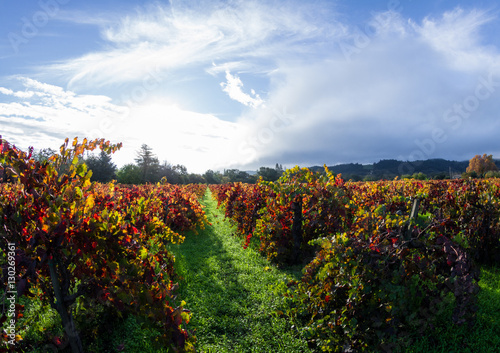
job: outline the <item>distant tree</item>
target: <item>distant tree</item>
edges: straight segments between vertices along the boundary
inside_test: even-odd
[[[187,169],[184,165],[183,165],[178,164],[174,166],[173,169],[179,173],[181,175],[186,175],[188,174]]]
[[[375,181],[378,179],[375,176],[370,174],[371,175],[366,175],[363,179],[363,181]]]
[[[215,172],[212,170],[207,170],[203,175],[204,178],[208,184],[220,184],[222,181],[222,176],[220,172]]]
[[[362,177],[361,176],[356,174],[352,174],[349,178],[348,180],[357,181],[362,181]]]
[[[140,168],[141,172],[141,183],[151,183],[159,181],[158,175],[159,167],[159,162],[157,157],[152,153],[152,148],[145,144],[143,144],[140,149],[137,153],[137,157],[135,159],[136,164]]]
[[[206,183],[206,181],[204,177],[202,175],[194,173],[189,173],[187,176],[187,183],[191,183],[195,184],[202,183]]]
[[[188,184],[189,182],[189,176],[187,170],[187,168],[183,165],[178,164],[174,166],[173,169],[178,175],[180,179],[180,183],[183,184]]]
[[[275,168],[264,167],[260,167],[258,171],[257,172],[257,176],[262,177],[263,180],[268,181],[273,181],[273,182],[279,179],[283,173],[283,169],[281,165],[276,164]]]
[[[129,164],[125,165],[116,172],[116,175],[118,183],[127,184],[140,184],[142,181],[142,172],[140,168],[140,167],[134,164]]]
[[[237,169],[226,169],[228,170],[224,170],[223,179],[222,177],[223,182],[236,182],[251,183],[255,182],[255,178],[254,178],[248,173],[244,171],[241,171]]]
[[[487,178],[500,178],[500,171],[490,171],[486,172],[484,177]]]
[[[92,174],[91,181],[96,181],[104,183],[108,182],[114,179],[116,176],[117,167],[111,160],[111,156],[105,152],[101,151],[98,156],[93,155],[89,157],[85,160],[85,164],[87,165],[88,169],[92,170]]]
[[[225,169],[223,174],[224,178],[224,182],[240,182],[242,181],[240,177],[240,170],[236,169]]]
[[[168,183],[173,184],[181,184],[182,182],[181,178],[177,171],[174,168],[174,166],[166,161],[165,161],[159,166],[158,171],[158,175],[159,179],[166,178]]]
[[[483,177],[486,172],[491,171],[497,171],[498,169],[493,159],[492,155],[483,154],[483,156],[477,155],[469,161],[469,165],[466,170],[467,173],[475,172],[479,177]]]
[[[414,173],[412,176],[413,179],[418,180],[426,180],[427,178],[427,177],[424,173],[420,172],[418,173]]]
[[[473,178],[477,178],[479,177],[477,173],[474,171],[470,171],[472,172],[465,172],[461,174],[461,177],[464,179]]]
[[[444,172],[441,172],[439,173],[435,175],[434,175],[433,179],[438,180],[443,180],[448,178],[449,177],[448,173]]]
[[[42,162],[47,160],[52,156],[58,153],[56,152],[58,151],[51,149],[53,148],[44,148],[46,149],[41,149],[37,152],[33,154],[34,161],[35,160],[39,162]]]

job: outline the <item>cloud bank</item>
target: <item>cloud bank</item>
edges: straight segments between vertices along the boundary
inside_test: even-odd
[[[66,20],[98,26],[104,45],[93,52],[43,67],[38,81],[22,78],[20,90],[6,85],[0,88],[0,127],[20,141],[28,135],[32,144],[65,136],[97,130],[131,145],[127,153],[131,162],[138,145],[148,142],[163,159],[183,164],[196,171],[229,167],[252,169],[262,165],[316,165],[350,162],[374,162],[386,158],[409,160],[433,158],[468,159],[477,154],[487,153],[499,158],[500,52],[484,30],[489,24],[499,22],[492,12],[476,9],[451,9],[439,16],[417,21],[393,10],[377,12],[365,23],[351,24],[328,2],[274,2],[245,1],[200,3],[189,1],[164,6],[158,3],[140,8],[113,21],[93,21],[68,16]],[[185,108],[176,101],[176,85],[191,80],[196,82],[199,101],[214,99],[228,105],[238,103],[242,110],[230,117]],[[43,83],[56,76],[64,83],[59,86]],[[117,99],[124,84],[128,90],[127,99]]]
[[[276,163],[315,165],[355,162],[373,162],[386,158],[413,160],[441,157],[462,160],[471,158],[475,154],[485,152],[500,156],[500,147],[497,142],[500,124],[497,114],[500,104],[500,57],[498,49],[484,44],[480,29],[494,18],[486,12],[455,9],[436,19],[427,18],[420,24],[402,18],[399,14],[392,12],[376,14],[373,18],[368,31],[364,33],[355,28],[351,34],[338,42],[339,50],[309,64],[296,65],[285,63],[271,75],[272,90],[266,101],[266,110],[250,112],[239,121],[248,126],[250,132],[242,149],[256,161],[253,165]],[[288,124],[272,129],[277,112],[284,109],[295,118]]]
[[[136,152],[143,143],[149,144],[161,161],[185,165],[189,171],[201,173],[211,168],[223,168],[231,160],[236,163],[237,155],[231,156],[230,151],[235,151],[239,137],[242,133],[236,124],[220,120],[214,116],[185,110],[169,102],[151,100],[129,106],[112,104],[110,97],[93,95],[80,95],[57,86],[45,84],[28,78],[19,77],[16,80],[24,90],[16,91],[0,86],[0,114],[0,134],[10,142],[24,149],[30,146],[58,149],[66,137],[105,138],[115,143],[124,141],[124,147],[112,158],[119,166],[133,162]]]

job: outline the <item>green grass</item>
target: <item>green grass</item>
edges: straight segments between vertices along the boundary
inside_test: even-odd
[[[416,342],[407,352],[415,353],[426,352],[441,353],[476,352],[487,353],[500,352],[500,268],[494,268],[482,267],[479,284],[481,289],[478,296],[478,305],[477,320],[472,330],[468,325],[460,326],[451,325],[448,321],[443,320],[439,326],[435,330]]]
[[[176,257],[176,270],[182,279],[178,296],[187,302],[187,307],[192,310],[192,319],[187,328],[195,330],[197,340],[197,349],[202,352],[260,352],[310,352],[306,342],[300,337],[292,322],[275,314],[280,307],[283,299],[273,294],[272,286],[291,278],[293,271],[283,271],[272,265],[252,248],[243,249],[241,238],[232,235],[235,230],[216,207],[216,204],[208,191],[202,202],[206,206],[207,218],[213,224],[197,234],[187,233],[184,243],[170,247]]]
[[[154,353],[167,352],[167,350],[158,350],[153,343],[160,333],[154,329],[145,327],[138,318],[130,315],[121,319],[116,317],[108,318],[102,306],[96,306],[89,310],[94,318],[89,320],[88,315],[85,322],[79,317],[79,327],[86,326],[86,332],[90,332],[89,327],[95,327],[95,337],[82,337],[84,347],[88,352],[101,353],[109,353],[122,351],[128,353]],[[57,351],[66,352],[71,352],[70,346],[60,350],[47,340],[47,336],[64,336],[61,320],[57,312],[48,305],[44,306],[38,298],[30,299],[22,298],[21,303],[25,305],[25,317],[19,321],[22,329],[19,333],[23,338],[23,344],[17,347],[19,352],[40,353],[45,353]]]

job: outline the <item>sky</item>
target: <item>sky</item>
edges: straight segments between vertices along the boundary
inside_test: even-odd
[[[150,146],[161,162],[184,165],[193,173],[232,168],[251,170],[280,163],[285,167],[348,163],[373,163],[383,159],[410,161],[434,158],[466,160],[484,152],[500,159],[500,1],[400,0],[379,1],[357,0],[266,1],[240,0],[213,1],[33,0],[33,1],[0,1],[0,136],[21,148],[58,148],[66,138],[103,138],[124,145],[112,158],[119,167],[133,162],[142,143]]]

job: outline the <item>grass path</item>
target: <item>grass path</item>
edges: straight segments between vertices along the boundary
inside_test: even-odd
[[[213,224],[197,234],[187,233],[185,242],[179,245],[174,245],[170,248],[176,257],[176,271],[183,278],[180,282],[179,297],[187,302],[187,307],[192,310],[192,318],[188,330],[196,329],[197,351],[206,353],[241,352],[275,353],[312,352],[305,341],[293,327],[294,323],[274,314],[281,306],[281,297],[273,292],[272,286],[287,279],[299,278],[302,266],[295,271],[284,271],[273,266],[252,248],[243,249],[241,238],[233,236],[235,229],[216,206],[216,202],[212,198],[209,190],[202,200],[208,220]],[[477,318],[476,325],[471,329],[466,325],[459,327],[450,324],[446,319],[428,336],[423,336],[404,352],[409,353],[437,352],[441,353],[456,352],[500,352],[500,268],[482,268]]]
[[[208,190],[202,201],[209,221],[213,224],[197,234],[188,233],[184,242],[171,248],[176,258],[176,271],[181,276],[179,296],[188,303],[187,307],[192,311],[192,318],[188,328],[196,330],[197,350],[203,352],[262,352],[310,352],[305,341],[301,339],[290,321],[273,314],[280,305],[280,298],[273,293],[271,286],[281,281],[291,278],[293,274],[277,269],[252,249],[242,249],[242,239],[232,236],[234,229],[217,208],[216,203]]]

